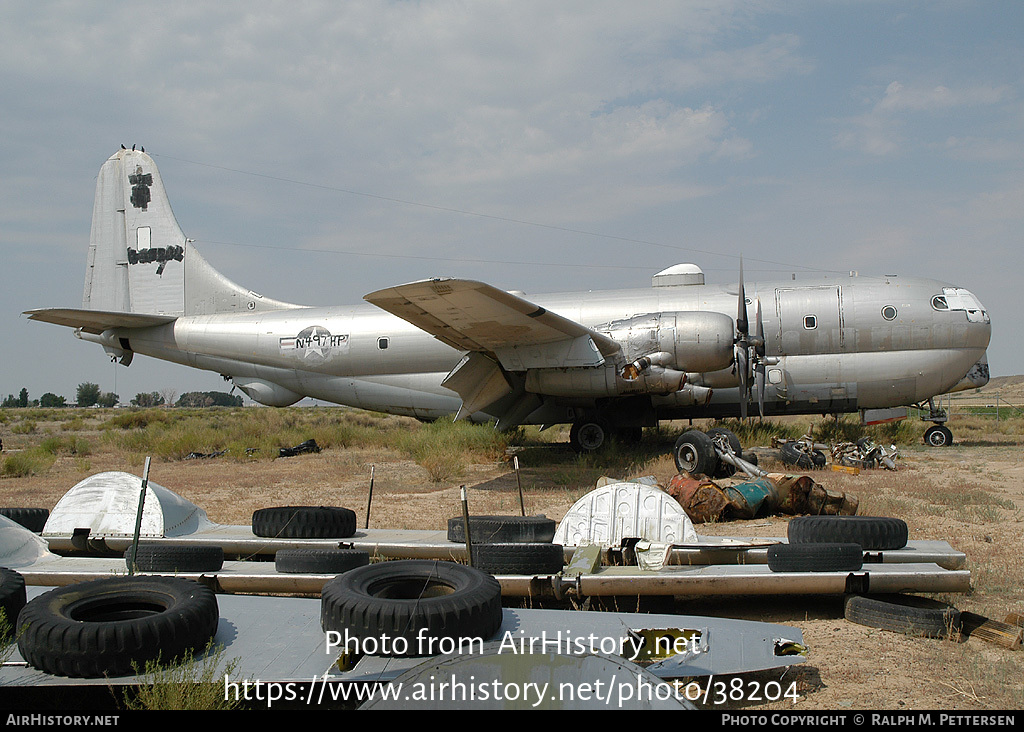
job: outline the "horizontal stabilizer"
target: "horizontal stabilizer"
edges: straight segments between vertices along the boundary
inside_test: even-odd
[[[90,333],[99,334],[106,330],[116,328],[139,328],[157,326],[173,322],[177,318],[174,316],[145,314],[84,309],[54,308],[43,308],[24,312],[30,319],[80,329]]]
[[[366,295],[364,299],[418,327],[454,348],[494,354],[507,370],[598,366],[621,351],[619,344],[600,333],[519,297],[481,282],[455,279],[437,279],[417,282],[384,289]]]

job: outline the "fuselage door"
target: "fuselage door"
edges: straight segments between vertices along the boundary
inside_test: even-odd
[[[776,310],[779,321],[778,338],[776,342],[777,355],[837,353],[843,351],[845,342],[841,303],[841,289],[839,285],[828,286],[776,289]]]

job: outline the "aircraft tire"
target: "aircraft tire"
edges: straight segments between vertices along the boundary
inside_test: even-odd
[[[222,568],[224,559],[224,550],[218,546],[183,544],[140,543],[137,548],[135,560],[135,570],[145,572],[201,572],[218,571]],[[131,547],[123,553],[127,564],[130,560]]]
[[[952,606],[932,599],[912,595],[894,594],[872,595],[851,595],[846,596],[844,603],[844,615],[847,620],[865,626],[921,637],[946,638],[957,635],[962,628],[961,612]]]
[[[480,515],[469,517],[470,532],[473,543],[549,543],[553,540],[557,522],[542,515],[532,516],[520,516]],[[465,532],[464,521],[461,516],[448,519],[447,539],[453,542],[465,542]]]
[[[893,550],[905,547],[908,540],[908,526],[902,519],[887,517],[855,516],[822,516],[798,516],[788,522],[788,539],[791,544],[851,543],[859,544],[865,551]]]
[[[0,617],[0,622],[0,639],[4,639],[16,633],[15,625],[19,614],[26,603],[25,581],[21,574],[13,570],[0,566]]]
[[[458,641],[465,638],[489,640],[502,624],[501,586],[494,577],[478,569],[457,563],[432,560],[396,560],[374,563],[339,575],[324,585],[321,596],[321,625],[323,630],[341,632],[358,640],[356,651],[373,655],[406,657],[436,655],[440,650],[438,641]]]
[[[523,575],[556,574],[561,571],[564,564],[564,550],[562,545],[550,543],[483,543],[473,545],[473,566],[490,574],[508,574]]]
[[[943,425],[934,425],[924,432],[924,441],[926,445],[933,447],[946,447],[952,445],[953,441],[953,436],[951,431]]]
[[[363,550],[351,549],[287,549],[279,551],[275,554],[275,570],[281,573],[296,574],[331,574],[336,575],[369,564],[369,553]]]
[[[344,538],[352,536],[356,531],[356,515],[351,509],[335,507],[290,506],[260,509],[254,512],[252,519],[252,530],[256,536],[272,538]]]
[[[570,444],[576,453],[587,453],[597,451],[607,443],[610,432],[608,424],[604,420],[598,419],[585,419],[573,423],[570,432]]]
[[[769,547],[767,554],[767,565],[772,572],[815,572],[838,571],[856,571],[861,569],[863,564],[863,552],[860,545],[848,543],[823,543],[819,544],[780,544]]]
[[[742,448],[739,438],[731,431],[725,428],[713,428],[706,431],[707,436],[713,438],[721,434],[725,436],[734,455],[738,457],[742,457]],[[737,470],[735,466],[720,459],[712,477],[717,478],[728,478],[733,476]]]
[[[803,470],[823,469],[827,462],[825,455],[819,450],[813,450],[809,453],[806,453],[797,448],[795,442],[787,442],[782,444],[780,451],[780,458],[782,462],[796,467]]]
[[[682,473],[699,474],[711,476],[715,473],[719,461],[712,441],[705,433],[697,430],[690,430],[678,438],[673,449],[673,456],[678,471]]]
[[[18,640],[20,654],[34,668],[60,676],[90,678],[123,676],[142,669],[147,661],[168,662],[187,653],[203,649],[216,634],[220,614],[213,591],[192,580],[174,577],[134,576],[93,580],[57,588],[28,602],[19,615],[18,624],[23,630]]]
[[[49,510],[44,508],[0,508],[0,515],[4,516],[19,524],[25,528],[35,533],[41,533],[49,516]]]

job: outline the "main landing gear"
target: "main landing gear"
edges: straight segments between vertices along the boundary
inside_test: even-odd
[[[573,423],[570,432],[569,439],[570,445],[575,452],[580,453],[594,452],[602,448],[612,439],[625,444],[638,444],[642,438],[642,427],[612,427],[607,420],[600,418],[584,418]]]

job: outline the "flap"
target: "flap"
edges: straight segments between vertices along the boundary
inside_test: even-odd
[[[455,279],[433,279],[384,289],[365,295],[365,300],[413,324],[454,348],[495,354],[505,367],[511,370],[529,368],[597,366],[620,351],[619,344],[606,336],[521,298],[481,282]]]

